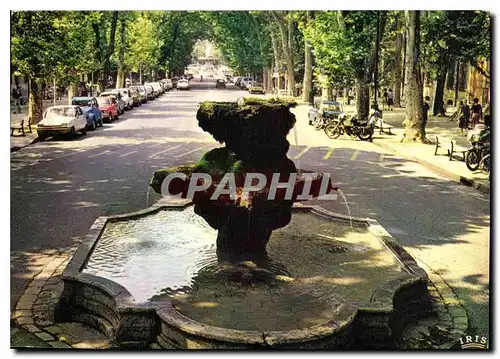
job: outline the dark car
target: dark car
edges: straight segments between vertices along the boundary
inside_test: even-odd
[[[215,84],[216,89],[225,89],[226,87],[226,83],[225,81],[221,79],[217,79],[216,82],[216,86]]]
[[[72,105],[76,105],[80,107],[85,115],[87,122],[87,128],[94,130],[98,127],[102,127],[103,125],[102,111],[100,110],[98,102],[95,97],[72,97]]]

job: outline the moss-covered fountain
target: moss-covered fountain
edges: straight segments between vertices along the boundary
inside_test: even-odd
[[[236,103],[201,103],[197,116],[199,126],[225,146],[208,151],[197,164],[159,170],[152,177],[151,186],[157,193],[168,192],[181,198],[162,200],[152,207],[136,213],[99,218],[69,264],[64,277],[65,286],[60,314],[67,320],[81,321],[99,328],[117,345],[128,342],[146,345],[155,342],[165,348],[316,348],[391,347],[407,321],[428,311],[426,275],[388,233],[373,219],[351,218],[326,211],[320,207],[298,204],[303,198],[315,198],[336,189],[324,175],[298,169],[287,156],[290,145],[286,138],[296,119],[289,109],[293,104],[275,100],[246,99]],[[258,173],[267,184],[252,192],[245,192],[246,175]],[[233,174],[235,191],[212,197],[228,173]],[[190,197],[189,186],[194,177],[197,184],[204,184],[199,174],[208,175],[212,183]],[[291,182],[291,190],[271,187],[273,175],[282,183]],[[175,172],[185,176],[166,181]],[[310,197],[302,197],[305,188]]]

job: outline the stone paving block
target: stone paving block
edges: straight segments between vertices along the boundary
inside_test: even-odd
[[[53,341],[54,339],[51,335],[45,332],[39,332],[34,334],[36,335],[36,336],[45,341]]]
[[[453,318],[460,317],[467,317],[467,315],[465,309],[459,306],[454,306],[449,309],[449,313]]]
[[[455,317],[457,318],[453,318],[453,323],[456,324],[463,324],[467,325],[468,324],[468,320],[467,317]]]
[[[21,325],[33,324],[34,322],[32,317],[21,317],[17,318],[17,322],[20,326]]]
[[[52,334],[56,334],[54,335],[61,333],[62,329],[59,326],[55,325],[53,326],[51,326],[44,328],[44,330]]]
[[[28,317],[32,316],[32,311],[30,310],[17,310],[13,312],[12,317],[13,318],[15,319],[21,317]]]
[[[39,332],[41,331],[37,326],[30,324],[26,325],[23,325],[23,329],[24,328],[31,333]]]
[[[35,321],[36,325],[41,326],[39,327],[44,327],[48,326],[53,325],[53,322],[49,320],[45,319],[40,319]]]
[[[29,284],[29,288],[32,287],[43,287],[45,285],[46,281],[41,279],[35,279]]]
[[[33,302],[29,302],[21,301],[16,304],[16,310],[31,310],[33,305]]]
[[[20,299],[19,302],[29,302],[34,303],[35,301],[37,296],[33,294],[23,294]]]
[[[55,348],[68,349],[72,348],[71,346],[63,342],[59,341],[51,341],[47,343]]]
[[[29,287],[25,290],[24,294],[27,295],[38,295],[42,289],[42,287]]]

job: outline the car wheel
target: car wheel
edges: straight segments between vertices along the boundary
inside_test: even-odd
[[[72,137],[75,137],[76,135],[76,131],[74,125],[70,130],[69,134],[71,138]]]

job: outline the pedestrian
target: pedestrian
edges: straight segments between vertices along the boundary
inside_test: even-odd
[[[394,98],[394,94],[392,90],[393,89],[389,89],[387,96],[387,102],[388,110],[391,111],[393,110]]]
[[[459,120],[458,122],[461,133],[462,136],[466,136],[466,132],[464,135],[464,128],[467,132],[468,126],[468,121],[467,116],[466,103],[465,105],[463,101],[460,101],[459,106],[459,115],[458,113]]]
[[[384,88],[383,93],[383,110],[385,111],[387,107],[388,103],[388,92],[386,88]]]
[[[425,96],[424,100],[423,109],[424,109],[423,114],[423,119],[422,124],[425,129],[426,124],[428,120],[428,113],[430,109],[430,103],[429,105],[430,98],[429,96]]]
[[[473,103],[471,107],[472,116],[471,118],[472,124],[472,128],[474,128],[480,121],[482,117],[482,107],[479,103],[479,99],[478,98],[474,98],[473,101]]]
[[[18,91],[16,87],[13,87],[12,90],[12,96],[11,94],[14,103],[14,107],[18,107],[19,103],[19,95]]]

